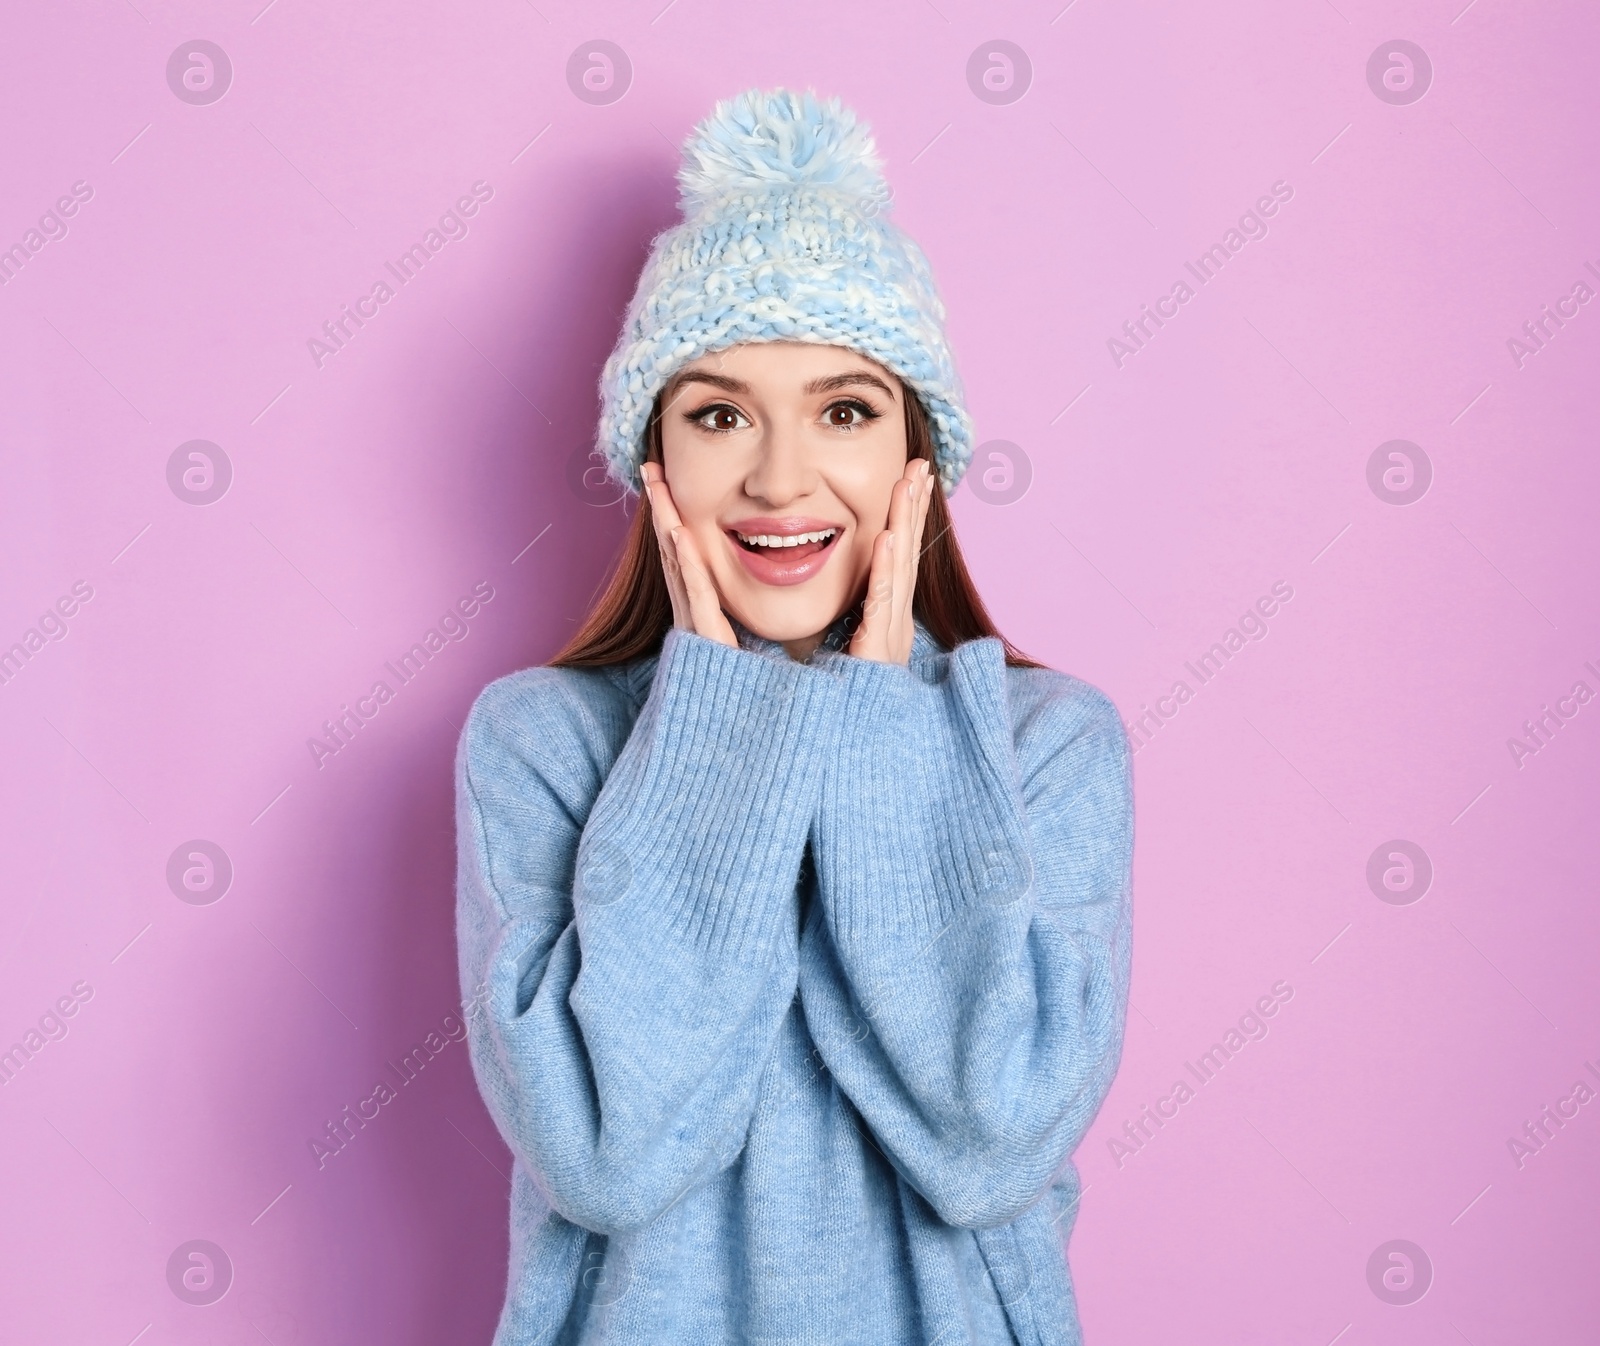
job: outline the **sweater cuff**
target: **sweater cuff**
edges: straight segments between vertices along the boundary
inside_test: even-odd
[[[831,654],[818,665],[840,686],[844,695],[844,715],[851,718],[877,719],[883,716],[903,713],[915,699],[919,691],[926,692],[928,685],[918,673],[906,665],[890,662],[881,662],[839,652]]]
[[[970,642],[952,653],[935,682],[902,665],[841,658],[828,664],[844,691],[820,818],[836,934],[845,941],[880,937],[893,930],[938,932],[967,906],[1005,907],[1026,894],[1032,882],[1032,865],[998,642]]]
[[[768,937],[793,893],[802,847],[822,782],[818,735],[828,735],[838,696],[838,687],[815,669],[673,628],[666,636],[650,692],[631,737],[585,826],[577,860],[576,898],[591,921],[650,898],[652,911],[625,913],[703,945],[747,947]]]

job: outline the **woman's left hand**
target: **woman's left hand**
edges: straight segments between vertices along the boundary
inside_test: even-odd
[[[919,458],[909,461],[902,478],[893,486],[886,529],[875,539],[861,622],[848,648],[851,655],[879,662],[908,665],[914,632],[913,599],[925,520],[932,491],[936,488],[928,460]]]

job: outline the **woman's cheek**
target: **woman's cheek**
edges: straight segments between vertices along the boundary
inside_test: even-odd
[[[848,576],[851,590],[858,587],[866,580],[870,571],[873,546],[877,533],[856,530],[853,535],[852,543],[848,556]]]
[[[691,526],[702,557],[714,575],[732,577],[744,575],[743,567],[732,554],[730,543],[714,520]]]

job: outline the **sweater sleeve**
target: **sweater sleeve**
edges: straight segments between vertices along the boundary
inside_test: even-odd
[[[1120,1060],[1130,966],[1132,817],[1130,755],[1121,721],[1108,697],[1086,684],[1049,670],[1022,673],[1017,707],[1010,705],[1002,647],[990,639],[961,644],[947,659],[942,679],[931,682],[906,667],[842,658],[832,663],[846,690],[814,827],[819,902],[801,941],[799,983],[808,1026],[834,1079],[861,1117],[867,1135],[946,1223],[980,1229],[1010,1222],[1043,1194],[1093,1121]]]
[[[814,669],[675,630],[667,635],[647,699],[630,732],[586,675],[542,668],[492,683],[474,704],[457,753],[457,943],[471,1060],[481,1092],[503,1136],[559,1215],[596,1232],[617,1233],[648,1224],[692,1187],[726,1166],[742,1147],[773,1037],[796,992],[797,874],[820,783],[818,757],[803,742],[838,704],[838,685]],[[624,737],[613,763],[604,744]]]

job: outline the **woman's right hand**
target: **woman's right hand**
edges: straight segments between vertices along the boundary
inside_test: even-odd
[[[646,461],[641,469],[672,606],[675,626],[735,648],[739,642],[721,607],[720,598],[691,533],[682,523],[659,464]]]

